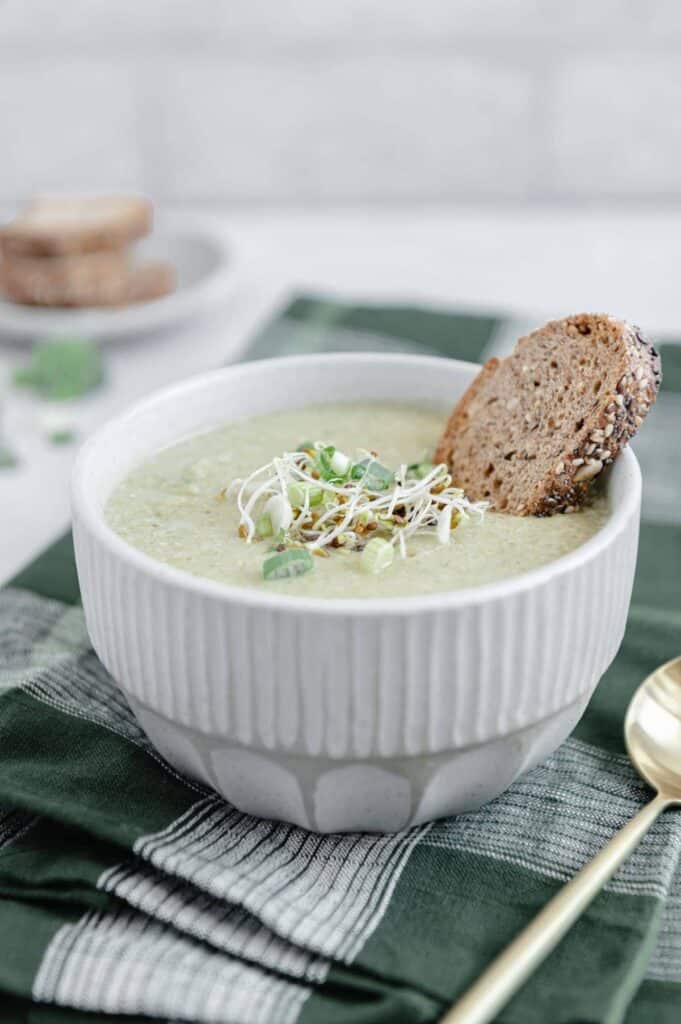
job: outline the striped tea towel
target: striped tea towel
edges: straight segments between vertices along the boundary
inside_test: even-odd
[[[318,836],[293,826],[250,818],[177,773],[156,754],[87,642],[69,536],[58,542],[0,592],[0,1021],[61,1022],[159,1019],[207,1024],[404,1024],[433,1021],[561,886],[650,796],[622,750],[624,706],[637,684],[655,665],[681,651],[681,348],[663,345],[664,391],[637,445],[647,485],[639,564],[626,640],[574,734],[554,755],[482,810],[392,835]],[[681,814],[667,813],[538,972],[499,1017],[509,1024],[565,1024],[569,1022],[676,1024],[681,1018]],[[422,350],[475,359],[503,350],[522,327],[500,319],[400,308],[358,308],[304,297],[296,301],[254,341],[250,356],[346,347]]]

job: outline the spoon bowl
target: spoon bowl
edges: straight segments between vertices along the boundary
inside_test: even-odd
[[[681,801],[681,656],[659,667],[645,679],[634,695],[627,711],[624,728],[626,745],[630,758],[639,772],[652,788],[671,802]]]

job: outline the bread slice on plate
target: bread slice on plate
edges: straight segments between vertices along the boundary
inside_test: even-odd
[[[37,258],[9,257],[0,260],[0,287],[7,297],[22,304],[53,306],[78,306],[91,304],[93,297],[106,292],[122,278],[127,278],[130,260],[126,249],[113,249],[82,255]]]
[[[23,305],[54,307],[115,307],[157,298],[173,290],[175,285],[175,275],[171,266],[162,262],[134,264],[125,248],[73,256],[34,258],[5,258],[0,261],[0,291],[10,300]]]
[[[128,277],[125,297],[122,304],[128,304],[146,302],[160,298],[174,291],[177,286],[177,280],[174,268],[168,263],[161,261],[154,261],[136,266]]]
[[[548,515],[576,510],[587,498],[590,484],[636,433],[657,395],[661,379],[660,356],[636,327],[604,314],[581,314],[552,322],[520,339],[511,355],[504,359],[490,359],[454,408],[434,457],[450,466],[455,482],[474,500],[488,500],[493,510],[519,515]]]
[[[86,253],[98,250],[120,248],[149,233],[152,223],[152,204],[141,196],[112,195],[90,196],[66,196],[40,197],[30,202],[16,218],[0,230],[0,253],[6,256],[31,257],[60,256]]]

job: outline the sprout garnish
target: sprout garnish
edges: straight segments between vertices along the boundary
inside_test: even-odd
[[[452,487],[452,478],[445,464],[434,465],[426,460],[392,471],[380,464],[374,452],[360,451],[356,462],[330,444],[308,441],[297,450],[284,453],[243,480],[235,481],[227,493],[238,487],[237,504],[240,514],[239,533],[247,542],[273,536],[277,542],[277,554],[266,559],[263,570],[266,580],[301,574],[314,568],[310,552],[328,554],[326,547],[362,552],[361,570],[375,574],[391,565],[396,547],[404,559],[409,539],[418,533],[435,535],[441,544],[449,543],[450,535],[462,518],[472,514],[481,519],[489,502],[471,502],[460,488]]]

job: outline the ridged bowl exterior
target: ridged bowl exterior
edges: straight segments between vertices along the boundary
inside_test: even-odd
[[[607,483],[612,515],[603,530],[577,551],[524,577],[467,591],[388,600],[314,602],[231,587],[200,580],[152,561],[113,535],[104,522],[102,508],[112,488],[135,462],[161,445],[219,421],[211,410],[231,408],[233,417],[263,411],[262,398],[249,404],[245,382],[307,380],[310,396],[333,368],[334,398],[355,397],[360,369],[366,393],[373,394],[381,381],[382,397],[407,398],[415,389],[454,400],[476,370],[468,365],[430,358],[356,355],[291,359],[228,369],[185,384],[146,402],[96,435],[82,452],[74,476],[74,534],[79,577],[88,629],[98,655],[138,708],[179,727],[227,746],[286,758],[288,766],[310,759],[377,765],[388,759],[422,759],[488,743],[552,721],[567,707],[582,708],[619,647],[624,630],[636,560],[641,480],[634,455],[624,452]],[[334,827],[371,827],[373,821],[353,817],[351,809]],[[182,406],[181,421],[168,436],[168,410]],[[288,404],[304,404],[306,387],[297,386]],[[231,400],[237,391],[243,395],[241,410]],[[421,389],[409,384],[418,368]],[[459,809],[454,791],[448,808]],[[513,781],[504,777],[497,792]]]

